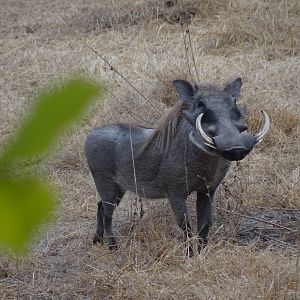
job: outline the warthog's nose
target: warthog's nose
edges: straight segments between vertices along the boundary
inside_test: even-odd
[[[226,159],[231,161],[235,161],[242,160],[253,148],[257,142],[256,141],[254,136],[250,134],[246,133],[241,133],[243,134],[220,135],[216,137],[213,138],[215,144],[222,157]]]
[[[231,147],[226,149],[221,152],[221,155],[226,159],[232,161],[236,161],[241,160],[249,153],[251,149],[247,149],[249,148],[234,146],[236,147]]]

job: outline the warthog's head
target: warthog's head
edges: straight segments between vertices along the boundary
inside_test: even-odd
[[[193,86],[185,80],[176,80],[173,82],[178,92],[181,99],[189,104],[189,108],[182,112],[188,121],[193,125],[194,129],[189,134],[189,139],[199,148],[212,155],[219,155],[228,160],[235,161],[243,159],[253,148],[257,144],[263,139],[270,127],[270,121],[268,116],[263,110],[264,124],[262,128],[258,133],[253,135],[247,131],[247,125],[241,122],[245,113],[243,109],[239,108],[237,102],[242,84],[241,78],[238,78],[233,81],[228,83],[223,89],[219,89],[213,86]]]

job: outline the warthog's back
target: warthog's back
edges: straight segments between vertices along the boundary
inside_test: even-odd
[[[159,161],[154,161],[148,158],[142,157],[136,158],[134,157],[143,142],[150,134],[154,130],[127,124],[112,124],[93,130],[87,138],[85,145],[85,151],[88,164],[93,175],[97,174],[97,178],[101,178],[103,182],[110,180],[116,183],[125,190],[136,191],[142,196],[146,194],[150,197],[158,198],[166,195],[158,190],[160,185],[157,174],[159,170]]]
[[[152,129],[143,128],[132,125],[122,124],[111,124],[98,128],[94,129],[88,136],[86,140],[85,147],[85,152],[88,163],[90,167],[94,169],[97,168],[97,169],[105,167],[112,168],[120,158],[126,154],[131,147],[131,143],[134,148],[145,139],[147,135],[151,133]],[[134,140],[131,139],[131,133],[134,137]]]

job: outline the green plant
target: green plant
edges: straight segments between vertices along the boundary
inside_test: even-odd
[[[68,125],[78,117],[90,101],[102,92],[102,88],[88,80],[75,78],[39,96],[32,109],[18,131],[0,155],[0,245],[5,248],[11,249],[16,253],[24,253],[27,244],[35,230],[48,219],[54,208],[55,196],[46,183],[41,179],[33,176],[26,172],[25,163],[34,161],[43,154],[47,152],[54,141],[62,131]]]

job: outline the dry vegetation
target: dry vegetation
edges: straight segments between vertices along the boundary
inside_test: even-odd
[[[36,238],[31,255],[23,260],[16,260],[4,253],[0,253],[0,298],[49,299],[111,299],[125,298],[178,299],[182,298],[203,299],[300,299],[299,243],[300,213],[300,153],[299,149],[300,123],[300,2],[296,0],[241,0],[185,0],[185,12],[181,6],[181,0],[157,1],[136,0],[118,1],[75,0],[53,1],[32,0],[28,1],[2,0],[0,16],[0,66],[1,116],[0,129],[2,142],[13,132],[17,119],[26,112],[30,100],[45,85],[61,79],[66,73],[75,72],[88,73],[104,81],[117,98],[107,96],[108,101],[96,104],[75,128],[57,145],[58,152],[42,164],[52,182],[59,186],[61,203],[54,222]],[[189,25],[200,81],[223,82],[237,75],[243,76],[244,83],[241,102],[249,107],[248,120],[253,130],[260,125],[260,109],[268,111],[272,120],[272,129],[265,141],[244,160],[235,166],[220,189],[215,204],[215,224],[210,236],[210,244],[200,255],[190,259],[184,256],[184,247],[167,202],[142,200],[146,214],[139,220],[139,204],[133,195],[127,194],[116,212],[115,225],[121,246],[120,250],[111,253],[104,244],[93,248],[91,241],[95,226],[97,197],[92,179],[86,167],[83,151],[84,140],[91,128],[110,122],[138,122],[145,125],[155,125],[161,114],[166,113],[176,97],[169,81],[177,77],[190,78],[185,57],[182,22]],[[154,104],[155,109],[129,86],[98,57],[86,47],[87,43],[104,56]],[[193,194],[188,202],[193,223],[195,222]]]

